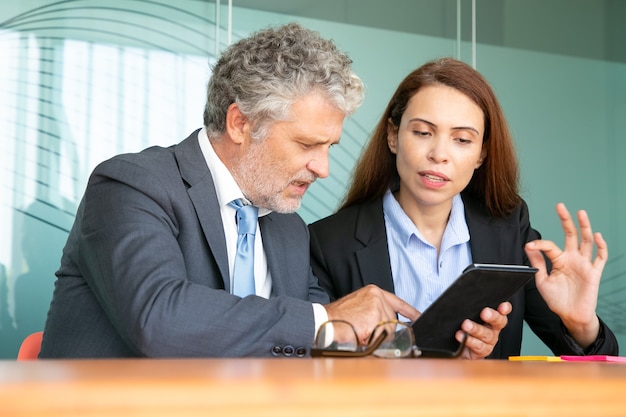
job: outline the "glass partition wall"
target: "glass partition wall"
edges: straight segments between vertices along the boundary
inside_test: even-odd
[[[131,0],[35,0],[0,3],[0,132],[4,150],[0,156],[0,226],[4,236],[0,241],[0,358],[14,358],[23,336],[43,328],[62,249],[90,171],[101,161],[121,152],[135,152],[152,145],[172,145],[202,125],[205,88],[216,53],[233,41],[265,26],[298,21],[332,39],[354,59],[354,67],[366,84],[368,94],[362,107],[345,124],[341,144],[331,150],[331,176],[312,185],[299,212],[307,223],[332,213],[342,196],[355,161],[395,87],[407,73],[431,58],[453,55],[475,66],[493,84],[510,122],[521,162],[523,189],[535,227],[547,238],[562,243],[562,232],[553,206],[563,200],[571,210],[588,209],[595,229],[602,232],[609,244],[610,256],[601,287],[598,311],[626,343],[626,329],[622,323],[626,294],[626,226],[621,214],[626,212],[626,197],[620,184],[626,177],[625,166],[621,161],[626,155],[626,52],[621,24],[626,18],[626,2],[622,0],[531,0],[523,2],[512,0],[275,0],[271,1]],[[547,353],[541,343],[527,333],[523,349],[525,354]]]

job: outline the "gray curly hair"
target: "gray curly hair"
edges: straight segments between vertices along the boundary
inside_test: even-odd
[[[338,49],[332,41],[321,38],[318,33],[305,28],[298,24],[292,23],[276,28],[267,28],[238,41],[227,48],[212,68],[213,74],[208,84],[206,105],[204,113],[204,122],[209,138],[215,139],[225,132],[226,113],[231,103],[237,103],[242,113],[252,121],[252,136],[256,139],[266,138],[272,122],[287,119],[293,103],[314,90],[320,90],[341,111],[348,115],[353,114],[363,101],[364,91],[362,80],[351,70],[352,59]]]

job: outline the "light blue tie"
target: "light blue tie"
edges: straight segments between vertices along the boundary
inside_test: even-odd
[[[254,269],[254,244],[258,215],[258,208],[250,205],[243,205],[241,200],[237,199],[229,203],[230,206],[236,209],[236,220],[238,227],[238,231],[237,250],[233,270],[233,294],[243,297],[255,294]]]

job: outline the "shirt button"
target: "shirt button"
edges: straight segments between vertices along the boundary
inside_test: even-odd
[[[284,355],[285,356],[289,357],[293,355],[295,351],[294,347],[290,345],[286,345],[282,350]]]
[[[277,345],[272,347],[271,352],[273,356],[280,356],[282,352],[282,350],[281,346],[277,346]]]
[[[300,357],[304,357],[306,355],[307,351],[308,350],[304,347],[299,347],[297,348],[296,349],[296,356]]]

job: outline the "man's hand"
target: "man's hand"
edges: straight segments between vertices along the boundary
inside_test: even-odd
[[[397,313],[413,321],[421,314],[416,309],[390,292],[385,291],[374,285],[368,285],[343,297],[332,303],[325,305],[328,315],[329,320],[344,320],[352,324],[356,331],[360,343],[366,344],[373,330],[380,322],[397,319]]]

